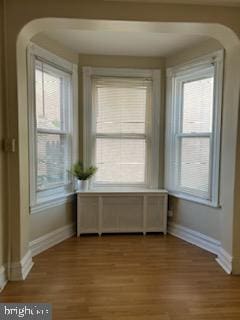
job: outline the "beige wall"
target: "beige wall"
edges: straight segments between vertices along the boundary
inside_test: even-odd
[[[34,240],[51,232],[63,227],[71,225],[76,222],[76,205],[74,200],[73,202],[69,202],[64,204],[60,206],[52,207],[51,209],[47,209],[30,215],[30,241]]]
[[[0,147],[1,145],[0,152],[0,267],[6,262],[7,258],[7,245],[6,212],[6,196],[5,192],[6,182],[6,165],[5,160],[6,155],[3,150],[3,140],[5,137],[5,121],[4,98],[4,72],[3,68],[4,64],[3,55],[4,54],[3,50],[3,46],[0,46]],[[0,1],[0,43],[3,43],[3,26],[2,5],[2,1]]]
[[[58,42],[48,38],[47,36],[40,33],[39,33],[35,35],[34,35],[31,41],[41,47],[57,55],[62,58],[67,60],[75,64],[78,64],[78,54],[67,48],[58,43]]]
[[[197,58],[207,54],[218,50],[223,48],[221,44],[217,41],[214,39],[210,39],[202,42],[184,50],[182,50],[176,53],[174,53],[167,57],[166,62],[166,68],[185,63],[195,58]]]
[[[165,60],[164,58],[152,57],[146,57],[124,56],[119,56],[113,55],[115,56],[107,55],[93,55],[79,54],[79,66],[105,67],[127,68],[152,69],[157,69],[164,68],[165,66]]]
[[[221,216],[221,239],[223,248],[230,254],[240,257],[240,232],[233,234],[233,222],[235,217],[239,217],[240,213],[237,209],[240,201],[235,188],[235,183],[240,177],[235,178],[238,114],[239,101],[240,75],[239,69],[240,61],[239,37],[240,33],[240,8],[202,6],[132,3],[95,0],[85,0],[81,1],[69,0],[62,0],[59,6],[59,0],[31,0],[7,0],[6,4],[7,36],[6,55],[7,59],[6,63],[8,79],[6,92],[8,101],[6,105],[7,115],[7,124],[9,136],[17,138],[17,152],[9,157],[8,163],[11,169],[8,174],[9,184],[8,214],[10,218],[12,250],[12,261],[19,261],[26,253],[28,249],[29,232],[28,195],[28,159],[27,132],[27,101],[26,78],[24,71],[26,67],[26,59],[24,59],[25,46],[28,40],[36,33],[58,24],[59,28],[66,26],[73,27],[74,23],[76,28],[79,21],[67,21],[66,18],[77,19],[94,19],[96,23],[95,28],[103,28],[103,23],[95,20],[111,20],[131,22],[135,21],[144,22],[144,25],[134,24],[134,28],[147,30],[171,32],[173,29],[178,32],[186,32],[204,34],[212,34],[223,42],[227,49],[227,59],[226,64],[224,102],[225,107],[224,114],[224,131],[223,144],[223,152],[226,156],[223,162],[222,180],[226,183],[222,190],[223,208]],[[175,26],[171,25],[164,28],[158,22],[182,23]],[[26,26],[31,20],[52,17],[58,18],[53,20],[38,20]],[[131,27],[133,23],[121,25],[126,30]],[[88,21],[85,20],[83,24],[87,27]],[[17,54],[18,68],[16,63]]]
[[[222,212],[222,209],[217,208],[213,208],[205,205],[202,205],[189,201],[178,199],[174,197],[170,197],[169,203],[170,207],[173,212],[173,216],[169,221],[189,228],[202,233],[218,240],[221,240],[220,227],[220,220]],[[195,46],[190,49],[184,50],[178,53],[167,58],[166,63],[166,67],[172,67],[179,64],[185,63],[193,59],[215,51],[221,49],[222,47],[217,41],[213,40],[209,40]]]

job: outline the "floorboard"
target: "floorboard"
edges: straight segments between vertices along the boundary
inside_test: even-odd
[[[78,238],[71,238],[39,255],[34,258],[35,265],[26,281],[9,283],[0,296],[0,302],[44,302],[53,304],[53,320],[60,320],[188,320],[240,320],[240,277],[227,275],[216,263],[214,255],[172,236],[154,235],[149,235],[145,237],[141,235],[105,235],[101,237],[93,236],[82,236]]]

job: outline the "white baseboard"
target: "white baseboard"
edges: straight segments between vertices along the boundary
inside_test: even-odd
[[[35,256],[40,253],[50,248],[70,237],[74,235],[76,231],[75,230],[75,225],[73,224],[69,224],[71,225],[68,225],[53,231],[30,242],[30,249],[32,253],[32,256]]]
[[[173,223],[169,223],[168,228],[168,233],[172,234],[173,235],[199,247],[216,255],[217,255],[216,261],[217,261],[220,266],[224,269],[226,273],[231,274],[232,272],[232,258],[221,246],[221,242],[220,242],[215,239],[205,235],[201,233],[180,225]]]
[[[5,267],[3,266],[1,266],[0,269],[0,292],[2,291],[7,283],[7,271]]]
[[[232,258],[232,273],[235,275],[240,275],[240,257],[238,256],[236,256]]]
[[[45,250],[74,235],[75,231],[74,225],[71,224],[62,228],[58,229],[39,238],[31,242],[29,250],[24,257],[20,261],[11,263],[10,270],[10,281],[16,281],[25,280],[31,269],[33,265],[32,257]],[[6,280],[6,270],[0,267],[0,288],[4,287]]]
[[[173,223],[169,223],[168,228],[168,233],[169,233],[188,242],[197,246],[205,250],[215,254],[218,255],[219,251],[221,247],[221,243],[213,238],[210,237],[186,227]]]
[[[233,260],[231,256],[222,248],[221,247],[218,254],[218,258],[217,256],[216,260],[220,266],[224,269],[226,273],[231,274],[232,272],[232,264]]]
[[[32,255],[31,251],[29,250],[26,254],[20,261],[11,263],[10,270],[10,280],[12,281],[16,281],[25,280],[28,274],[33,266]]]

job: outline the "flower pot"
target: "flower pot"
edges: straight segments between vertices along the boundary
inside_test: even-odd
[[[82,180],[76,179],[76,182],[75,187],[76,191],[87,191],[89,187],[89,181],[87,180]]]

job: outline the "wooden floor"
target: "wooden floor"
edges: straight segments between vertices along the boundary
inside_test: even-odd
[[[27,280],[23,282],[9,283],[0,296],[0,302],[40,302],[53,303],[53,320],[71,319],[95,320],[235,320],[240,319],[240,277],[226,275],[214,260],[214,256],[198,248],[171,236],[151,235],[144,237],[140,235],[105,235],[101,238],[97,237],[84,236],[78,239],[72,238],[46,251],[35,258],[35,264]]]

